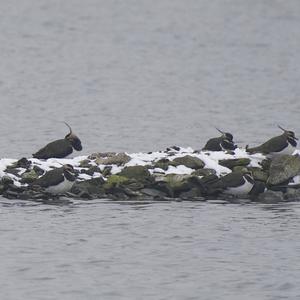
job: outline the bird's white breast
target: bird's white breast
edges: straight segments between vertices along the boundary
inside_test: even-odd
[[[234,187],[228,188],[224,191],[224,193],[234,195],[245,195],[249,193],[253,187],[253,186],[254,185],[246,180],[245,179],[245,183],[242,185],[238,187]]]
[[[65,180],[57,185],[46,188],[46,191],[53,194],[62,194],[67,192],[70,191],[74,183],[74,182],[69,181],[65,178],[63,179]]]
[[[287,144],[289,145],[280,152],[272,152],[267,155],[267,157],[271,158],[282,155],[292,155],[295,151],[296,147],[294,147],[289,143]]]

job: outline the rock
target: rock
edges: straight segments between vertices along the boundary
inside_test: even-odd
[[[257,199],[259,202],[268,203],[277,203],[283,201],[284,201],[284,196],[282,192],[277,192],[269,190],[264,193],[260,194]]]
[[[269,175],[267,182],[268,185],[276,185],[287,182],[290,179],[299,174],[300,174],[300,157],[298,156],[287,155],[283,155],[273,159],[270,166]]]
[[[199,158],[188,155],[185,155],[187,156],[175,158],[172,162],[172,165],[176,166],[181,165],[183,165],[189,168],[196,169],[200,169],[204,167],[205,166],[204,162],[200,159]]]
[[[33,169],[37,175],[41,176],[42,175],[45,173],[45,170],[44,170],[38,166],[34,165],[36,166],[33,166]]]
[[[141,192],[141,193],[148,196],[155,198],[162,198],[167,196],[166,193],[163,192],[152,188],[145,188],[139,191]]]
[[[21,183],[28,183],[26,184],[32,183],[39,177],[37,173],[33,170],[29,170],[31,171],[24,172],[21,177]]]
[[[93,166],[93,165],[89,159],[85,159],[85,160],[80,161],[79,166],[82,168],[89,168]]]
[[[88,156],[89,161],[90,160],[94,160],[99,158],[103,158],[115,156],[116,154],[116,152],[97,152],[99,153],[94,153]]]
[[[232,169],[237,166],[248,166],[250,162],[251,162],[249,158],[240,158],[238,159],[229,159],[219,160],[219,164],[230,169]]]
[[[86,174],[92,176],[93,176],[94,173],[101,173],[101,171],[99,167],[97,166],[91,166],[91,167],[87,169],[83,169],[80,171],[81,173]]]
[[[91,178],[93,179],[77,182],[75,182],[71,190],[71,193],[78,194],[86,194],[101,197],[105,194],[104,191],[104,186],[103,188],[105,181],[101,178]]]
[[[105,166],[102,172],[102,175],[105,177],[109,177],[107,176],[111,175],[112,166]]]
[[[144,184],[143,184],[140,182],[138,182],[134,180],[132,181],[131,179],[126,185],[126,187],[134,191],[136,191],[140,190],[144,188]]]
[[[131,160],[130,156],[129,156],[125,153],[120,153],[116,154],[113,154],[106,157],[100,157],[95,159],[96,164],[101,165],[115,165],[119,166],[124,165]]]
[[[185,192],[182,192],[179,197],[184,200],[192,200],[197,198],[198,202],[199,200],[204,201],[204,197],[200,197],[202,196],[202,194],[198,188],[195,187]]]
[[[11,185],[15,182],[8,176],[6,175],[2,177],[1,180],[1,184],[5,186]]]
[[[13,166],[8,166],[4,172],[10,174],[12,174],[18,177],[20,177],[19,173],[20,171],[19,169],[14,166],[12,167]]]
[[[300,201],[300,191],[299,189],[291,188],[287,188],[285,195],[284,193],[284,198],[288,201]]]
[[[188,178],[190,178],[190,175],[186,175],[168,174],[168,175],[155,179],[158,181],[154,184],[154,188],[166,193],[168,196],[173,197],[177,196],[181,193],[189,190],[191,186],[192,185],[188,182]]]
[[[251,173],[254,180],[263,181],[261,182],[266,182],[269,176],[269,174],[265,171],[262,170],[262,169],[255,167],[251,167],[247,169],[251,172]]]
[[[155,163],[153,167],[155,168],[159,168],[165,171],[168,169],[169,165],[173,164],[172,163],[169,159],[166,158],[162,158],[164,159],[161,159],[156,162]]]
[[[30,167],[31,163],[27,158],[24,157],[22,158],[21,159],[17,161],[16,166],[16,167],[21,168],[29,169],[28,168]]]
[[[233,167],[232,171],[235,172],[239,172],[244,173],[248,172],[248,171],[247,167],[243,166],[237,166]]]
[[[199,169],[193,172],[191,175],[199,176],[203,176],[203,177],[211,175],[215,175],[216,173],[217,172],[213,169],[203,168],[204,169]]]
[[[151,175],[147,168],[144,166],[128,166],[130,167],[125,167],[122,171],[117,174],[117,175],[125,177],[130,179],[134,179],[139,182],[146,183],[144,182],[149,182],[151,179]]]
[[[107,180],[104,185],[104,189],[107,190],[109,190],[117,186],[128,183],[129,181],[130,180],[126,177],[118,175],[111,175]]]
[[[272,162],[271,159],[267,158],[263,160],[260,162],[260,164],[263,170],[264,171],[268,172],[270,168],[271,162]]]

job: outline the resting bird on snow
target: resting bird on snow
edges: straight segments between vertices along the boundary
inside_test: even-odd
[[[224,132],[217,128],[216,128],[222,135],[219,137],[209,139],[206,144],[202,150],[207,151],[214,151],[233,150],[237,148],[238,147],[234,144],[233,139],[233,135],[230,133]]]
[[[32,186],[39,186],[43,188],[48,192],[54,194],[60,194],[68,192],[72,187],[74,183],[76,178],[75,179],[74,169],[72,165],[66,164],[61,167],[62,168],[57,168],[49,171],[32,183]]]
[[[73,148],[78,151],[82,151],[82,147],[80,139],[74,134],[71,128],[68,124],[64,122],[68,127],[70,131],[65,137],[66,138],[62,139],[56,140],[48,144],[44,147],[35,153],[33,155],[34,158],[42,159],[55,158],[63,158],[67,156],[73,152]]]
[[[293,154],[296,148],[298,138],[295,137],[295,133],[293,131],[289,131],[282,128],[283,127],[277,126],[284,132],[280,135],[272,138],[267,141],[261,145],[256,147],[250,148],[246,145],[246,150],[249,154],[260,153],[264,154],[271,158],[275,156],[286,154]]]

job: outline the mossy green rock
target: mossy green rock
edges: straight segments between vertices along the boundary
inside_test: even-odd
[[[244,173],[248,172],[248,171],[247,167],[243,166],[237,166],[233,167],[232,171],[235,172],[239,172]]]
[[[150,172],[148,170],[145,166],[128,166],[130,167],[126,167],[119,173],[117,175],[125,177],[131,179],[135,179],[136,181],[143,182],[150,180],[151,176]]]
[[[175,158],[172,162],[173,167],[174,166],[183,165],[189,168],[196,169],[200,169],[204,167],[205,165],[205,163],[200,159],[199,158],[188,155],[185,155],[187,156]]]
[[[251,162],[249,158],[240,158],[238,159],[229,159],[219,160],[219,164],[225,167],[232,169],[237,166],[248,166],[250,162]]]
[[[31,170],[28,172],[23,173],[21,177],[22,177],[21,180],[22,183],[31,183],[35,181],[38,178],[38,174],[34,171],[36,170]]]
[[[265,182],[267,181],[269,176],[267,172],[262,170],[263,169],[252,167],[254,168],[249,168],[249,172],[250,170],[252,174],[252,178],[253,176],[254,180],[256,180],[260,181]]]
[[[129,182],[129,179],[126,177],[118,175],[111,175],[107,180],[104,185],[104,189],[110,189]]]
[[[287,155],[283,155],[273,159],[270,166],[269,175],[267,182],[268,185],[276,185],[287,182],[290,179],[299,174],[300,174],[300,157],[298,156]]]
[[[158,178],[154,188],[164,192],[167,193],[168,196],[173,197],[180,194],[182,192],[188,191],[190,188],[190,184],[187,180],[192,176],[188,175],[168,174],[168,175]]]
[[[90,195],[103,195],[104,193],[104,180],[101,178],[94,178],[92,179],[79,182],[75,182],[71,190],[71,192],[77,193],[75,194],[86,192],[84,193],[88,193]]]
[[[191,175],[199,176],[203,176],[203,177],[211,175],[215,175],[216,173],[217,172],[213,169],[208,169],[202,168],[204,169],[199,169],[193,172]]]
[[[156,162],[155,161],[154,168],[159,168],[166,171],[168,168],[170,164],[172,164],[170,160],[165,158],[161,159]]]

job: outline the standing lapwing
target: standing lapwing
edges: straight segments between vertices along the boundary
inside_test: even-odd
[[[233,139],[233,135],[230,133],[224,132],[217,128],[216,128],[222,135],[219,137],[209,139],[206,144],[202,150],[207,151],[219,151],[230,150],[234,150],[238,147],[234,144]]]
[[[255,183],[255,182],[250,172],[246,172],[234,171],[224,176],[219,178],[218,181],[214,182],[210,187],[211,190],[220,191],[227,194],[238,195],[247,195],[252,189]]]
[[[246,145],[246,150],[249,154],[260,153],[264,154],[271,158],[275,156],[286,154],[292,155],[295,150],[297,145],[297,140],[299,139],[295,137],[295,132],[286,130],[278,125],[278,127],[284,132],[280,135],[272,138],[267,141],[261,145],[256,147],[250,148]]]
[[[32,183],[32,186],[39,186],[43,188],[48,192],[54,194],[60,194],[68,192],[72,187],[74,183],[76,178],[75,177],[74,170],[73,166],[69,164],[64,164],[61,168],[57,168],[49,171]]]
[[[66,138],[62,139],[56,140],[48,144],[44,147],[35,153],[33,155],[34,158],[42,159],[55,158],[63,158],[67,156],[73,152],[73,148],[78,151],[82,151],[82,147],[80,139],[74,134],[71,128],[68,124],[64,122],[68,127],[70,131],[65,137]]]

